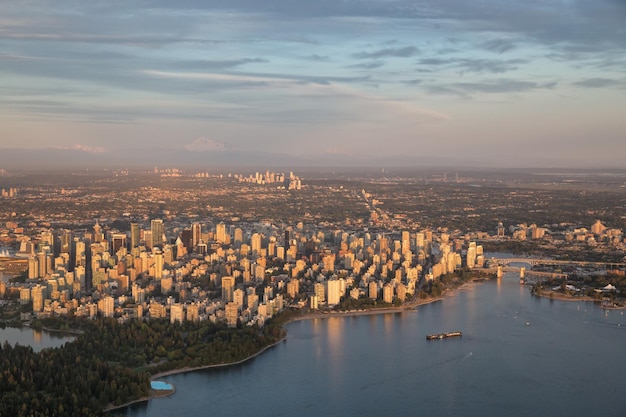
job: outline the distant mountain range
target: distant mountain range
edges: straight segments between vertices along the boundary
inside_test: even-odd
[[[160,167],[224,168],[229,167],[293,167],[304,166],[327,167],[351,167],[420,166],[456,165],[462,161],[449,158],[447,160],[424,157],[398,156],[368,157],[331,153],[304,155],[292,155],[266,152],[221,150],[217,151],[191,151],[183,149],[135,149],[112,152],[89,152],[81,150],[52,148],[42,149],[26,149],[12,148],[10,149],[0,149],[0,169],[10,170],[14,169],[25,170],[75,168],[83,169],[94,168],[126,168],[130,169]]]
[[[182,168],[205,169],[239,167],[270,168],[327,167],[426,167],[511,168],[603,168],[586,164],[582,161],[573,161],[536,157],[526,165],[524,159],[501,156],[478,157],[456,156],[437,157],[404,155],[386,156],[364,156],[335,153],[324,153],[304,155],[294,155],[266,152],[234,150],[219,150],[197,151],[182,149],[174,149],[144,148],[121,150],[113,152],[93,152],[77,149],[46,148],[42,149],[0,148],[0,169],[11,170],[70,169],[108,168],[113,169],[142,169],[156,166],[160,168]]]

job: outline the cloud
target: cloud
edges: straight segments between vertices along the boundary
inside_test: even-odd
[[[386,57],[410,57],[415,55],[419,53],[418,47],[410,46],[395,48],[386,48],[378,50],[371,52],[360,52],[352,55],[354,57],[360,59],[376,59]]]
[[[483,42],[480,46],[486,50],[500,54],[507,52],[516,48],[516,42],[506,39],[493,39],[488,41]]]
[[[626,81],[622,80],[609,79],[605,78],[589,78],[587,79],[581,80],[573,83],[573,85],[581,87],[592,88],[620,87],[622,88],[626,87]]]
[[[350,65],[349,68],[373,69],[378,68],[384,66],[385,62],[380,60],[374,60],[376,61],[371,61],[358,64]]]
[[[467,72],[476,73],[502,73],[516,70],[520,65],[528,62],[523,59],[509,59],[505,60],[499,59],[467,58],[424,58],[418,60],[417,64],[421,66],[435,66],[451,68],[462,74]]]
[[[208,138],[202,137],[198,137],[190,143],[183,145],[183,148],[188,151],[204,152],[211,151],[223,151],[227,149],[224,143]]]
[[[66,0],[25,2],[0,0],[0,37],[3,47],[0,64],[0,125],[14,124],[14,135],[32,143],[46,141],[48,146],[82,143],[87,136],[93,146],[101,144],[113,151],[113,136],[121,143],[137,136],[171,143],[170,131],[153,127],[166,122],[184,138],[178,148],[201,132],[228,139],[230,145],[249,144],[254,148],[277,146],[282,131],[320,132],[320,136],[353,137],[379,129],[390,137],[397,134],[399,125],[426,127],[408,138],[457,138],[463,118],[458,115],[458,97],[475,99],[476,109],[509,99],[506,94],[524,93],[523,98],[505,111],[519,110],[519,125],[510,128],[523,131],[529,123],[527,115],[550,99],[555,103],[544,110],[556,126],[563,108],[582,106],[593,109],[573,122],[596,123],[594,115],[622,106],[618,95],[605,103],[591,103],[590,88],[623,91],[626,62],[625,0],[499,1],[460,2],[456,0],[315,0],[151,0],[139,2],[85,2]],[[611,129],[623,131],[623,122],[611,120]],[[35,131],[38,124],[52,133],[48,135]],[[195,144],[215,150],[216,142]],[[442,116],[423,111],[420,107],[436,109]],[[252,137],[268,138],[258,145]],[[488,120],[475,119],[475,124],[489,124]],[[261,136],[255,134],[260,125],[265,130]],[[336,146],[332,143],[320,145],[320,149]],[[448,95],[436,98],[423,93]],[[114,122],[121,125],[101,127]]]
[[[328,85],[334,82],[344,83],[361,82],[367,81],[371,78],[367,76],[352,77],[334,76],[321,76],[293,74],[259,73],[242,72],[226,74],[222,73],[182,72],[173,72],[153,70],[144,70],[140,73],[154,77],[164,78],[198,80],[208,80],[235,83],[252,83],[275,84],[300,84],[307,83],[324,85]]]
[[[453,83],[442,85],[434,85],[427,88],[429,92],[437,94],[452,94],[462,96],[466,96],[478,93],[494,94],[509,93],[521,93],[539,89],[552,89],[556,87],[557,82],[539,83],[528,81],[523,81],[512,79],[499,79],[492,81]]]
[[[329,61],[329,57],[316,54],[314,54],[304,57],[304,59],[310,60],[312,61],[325,62]]]
[[[256,58],[244,58],[242,59],[220,60],[195,60],[193,61],[189,60],[175,61],[170,65],[174,68],[180,68],[198,70],[220,70],[238,67],[246,64],[263,63],[268,63],[268,59]]]

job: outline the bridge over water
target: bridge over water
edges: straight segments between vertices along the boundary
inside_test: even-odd
[[[503,272],[509,272],[520,273],[520,278],[531,276],[537,278],[541,280],[549,278],[567,278],[569,274],[558,272],[551,272],[528,270],[521,271],[523,267],[517,267],[505,266],[495,267],[491,267],[486,269],[488,272],[497,273],[499,268]],[[527,282],[533,282],[532,281]]]
[[[533,266],[539,265],[554,266],[572,265],[573,266],[589,267],[607,269],[618,269],[626,267],[626,263],[598,262],[563,260],[558,260],[542,258],[505,258],[493,257],[489,259],[490,265],[510,266],[510,264],[517,263],[524,263]]]

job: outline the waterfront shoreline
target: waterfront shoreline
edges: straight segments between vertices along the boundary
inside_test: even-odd
[[[400,306],[374,308],[356,311],[341,311],[319,312],[311,312],[295,317],[289,319],[286,324],[293,322],[312,319],[324,318],[341,317],[362,316],[384,314],[390,314],[415,310],[419,307],[441,301],[454,296],[459,292],[470,289],[479,284],[483,284],[484,280],[466,282],[456,287],[444,290],[443,296],[421,299],[416,299],[408,302]]]
[[[265,347],[254,354],[247,357],[241,360],[234,362],[219,364],[207,365],[196,367],[191,367],[181,368],[160,372],[151,376],[150,379],[151,382],[168,376],[216,368],[221,368],[239,365],[248,361],[258,356],[269,349],[276,346],[286,340],[286,336],[283,336],[280,340]],[[154,399],[168,397],[175,394],[176,388],[174,384],[167,382],[175,388],[172,390],[166,390],[166,393],[162,394],[156,393],[160,390],[151,390],[152,392],[150,396],[141,398],[124,404],[105,408],[104,411],[109,412],[128,407],[138,403],[145,402]]]
[[[543,291],[539,294],[535,293],[534,295],[538,297],[561,301],[580,302],[591,302],[598,303],[600,301],[588,296],[574,296],[568,295],[554,291]]]
[[[153,381],[167,376],[196,371],[215,368],[220,368],[234,366],[244,363],[258,356],[267,350],[276,346],[286,340],[286,336],[283,336],[282,338],[275,342],[263,348],[257,352],[245,358],[235,362],[224,363],[220,364],[207,365],[196,367],[190,367],[174,369],[173,370],[160,372],[151,376],[150,380]]]
[[[547,298],[553,300],[573,302],[592,302],[598,304],[601,309],[610,310],[625,310],[626,306],[606,306],[602,304],[602,300],[599,300],[589,296],[577,296],[569,295],[561,293],[554,291],[544,291],[540,294],[533,294],[541,298]]]
[[[286,326],[292,322],[322,318],[343,317],[350,317],[399,313],[407,311],[416,311],[418,307],[438,302],[451,297],[462,291],[470,289],[484,281],[469,281],[450,289],[445,289],[443,295],[439,297],[412,300],[401,306],[393,307],[384,307],[358,311],[340,311],[324,313],[323,312],[307,313],[290,319],[282,326]],[[265,347],[254,354],[236,362],[175,369],[158,373],[151,376],[150,381],[157,380],[167,376],[217,368],[222,368],[234,366],[244,363],[260,355],[267,350],[274,347],[287,340],[287,331],[285,335],[278,341]],[[141,398],[118,406],[108,407],[104,409],[105,413],[128,407],[135,404],[148,401],[152,399],[163,398],[173,395],[176,391],[175,386],[173,391],[169,391],[163,395],[159,395],[153,392],[150,396]]]
[[[41,330],[46,331],[52,333],[64,333],[69,335],[76,336],[84,334],[84,330],[68,329],[63,330],[61,329],[57,329],[45,327],[42,327],[39,329],[32,327],[32,321],[28,321],[21,324],[24,326],[30,328],[34,330]]]

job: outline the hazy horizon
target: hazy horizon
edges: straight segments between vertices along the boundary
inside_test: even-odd
[[[620,0],[515,1],[462,2],[453,0],[416,2],[411,0],[337,2],[221,0],[75,2],[62,0],[55,2],[2,2],[3,15],[0,20],[0,168],[43,164],[47,166],[100,166],[197,164],[204,159],[209,163],[275,165],[405,166],[409,164],[547,168],[620,168],[626,151],[626,3]]]

